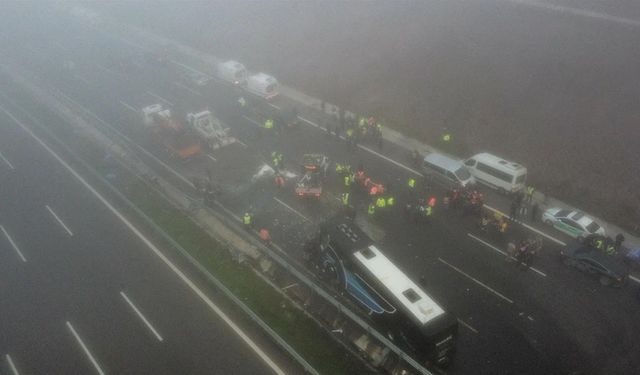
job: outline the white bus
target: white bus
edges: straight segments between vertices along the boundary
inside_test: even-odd
[[[512,193],[520,191],[525,188],[527,173],[527,169],[523,166],[517,163],[511,162],[494,155],[487,153],[480,153],[468,159],[464,163],[476,180],[503,193]]]
[[[428,363],[447,364],[452,360],[457,339],[458,323],[456,317],[442,308],[439,304],[389,260],[365,233],[350,220],[338,218],[329,221],[322,226],[316,260],[324,275],[333,274],[338,285],[342,285],[349,295],[357,301],[371,319],[386,330],[386,334],[397,344],[413,351],[421,362]]]

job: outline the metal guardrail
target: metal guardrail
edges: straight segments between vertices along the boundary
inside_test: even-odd
[[[185,249],[143,212],[114,186],[92,167],[81,158],[54,134],[51,130],[47,128],[38,120],[16,103],[11,103],[18,108],[43,131],[44,131],[70,154],[86,169],[96,178],[138,215],[165,240],[180,252],[189,262],[193,266],[220,290],[249,317],[255,323],[262,329],[279,345],[301,365],[309,374],[316,375],[321,374],[314,368],[265,322],[237,297],[220,281],[214,276]]]
[[[432,373],[352,311],[317,284],[306,274],[295,266],[288,260],[263,244],[259,244],[262,251],[278,264],[337,309],[342,314],[358,325],[366,332],[388,348],[402,360],[424,375],[432,375]],[[195,191],[193,184],[148,151],[92,112],[56,88],[46,85],[52,90],[59,94],[63,98],[57,98],[67,103],[68,106],[74,108],[104,126],[100,127],[124,143],[123,148],[130,150],[132,156],[136,155],[136,150],[168,172],[179,181],[179,183],[193,192]],[[108,182],[98,175],[101,180],[123,199],[127,199]],[[220,203],[216,202],[227,214],[235,218],[234,214]],[[274,245],[283,254],[287,253],[275,244]],[[233,227],[238,225],[234,222]],[[180,248],[181,252],[186,250]],[[198,268],[203,267],[199,264]]]

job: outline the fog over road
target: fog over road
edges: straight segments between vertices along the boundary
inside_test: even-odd
[[[527,165],[530,179],[538,188],[631,229],[640,223],[640,175],[637,171],[637,150],[640,146],[640,112],[636,98],[640,97],[640,85],[635,78],[640,57],[638,25],[640,6],[635,1],[537,1],[523,0],[433,1],[319,2],[290,3],[274,1],[193,3],[188,6],[161,4],[154,8],[119,6],[104,7],[120,17],[166,33],[221,57],[235,57],[253,69],[270,72],[285,83],[348,108],[386,118],[389,125],[432,143],[446,126],[454,133],[460,157],[487,150]]]

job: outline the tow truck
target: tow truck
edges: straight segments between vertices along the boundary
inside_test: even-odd
[[[323,187],[323,181],[326,176],[329,166],[329,159],[325,155],[319,154],[305,154],[303,157],[302,166],[303,174],[299,181],[297,182],[295,190],[296,196],[301,197],[313,197],[318,198],[321,196]]]
[[[141,109],[144,127],[167,149],[171,157],[177,158],[185,160],[198,155],[201,151],[200,143],[196,136],[183,124],[173,118],[170,109],[164,109],[161,104],[152,104]]]
[[[203,142],[209,149],[213,150],[235,143],[236,139],[229,135],[229,129],[222,124],[218,118],[214,116],[212,112],[208,110],[205,110],[200,112],[187,114],[187,122],[201,138]]]

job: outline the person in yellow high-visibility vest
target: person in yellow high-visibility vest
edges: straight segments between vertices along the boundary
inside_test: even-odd
[[[268,130],[269,130],[273,129],[274,125],[274,123],[273,119],[269,118],[265,121],[264,126],[264,128]]]
[[[372,216],[373,214],[374,216],[375,210],[375,205],[372,203],[370,203],[368,207],[367,213]]]
[[[341,196],[341,201],[344,207],[349,205],[349,192],[343,192]]]

